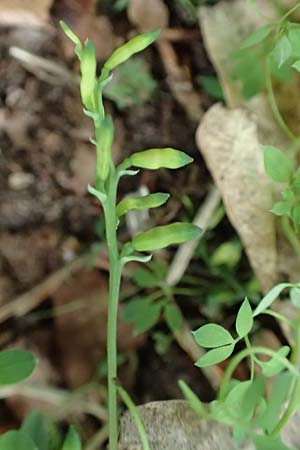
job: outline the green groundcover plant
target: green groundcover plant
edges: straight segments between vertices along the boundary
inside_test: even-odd
[[[235,332],[231,333],[219,324],[209,323],[194,331],[193,335],[197,343],[208,351],[195,363],[199,368],[217,364],[231,357],[216,400],[207,405],[203,404],[184,382],[179,381],[183,394],[200,417],[230,425],[237,445],[249,437],[258,450],[272,449],[281,450],[292,450],[281,441],[280,432],[287,422],[300,407],[300,284],[280,283],[264,296],[254,309],[246,297],[239,310],[235,322]],[[192,240],[200,236],[201,230],[193,224],[176,222],[168,225],[158,226],[136,235],[128,243],[119,242],[117,233],[121,217],[129,211],[155,208],[164,204],[170,198],[168,193],[152,193],[143,197],[125,198],[117,203],[117,191],[119,183],[124,176],[135,176],[140,169],[155,170],[162,168],[178,169],[192,162],[192,158],[183,152],[172,148],[153,148],[133,153],[116,166],[112,157],[112,147],[114,136],[114,125],[111,117],[106,115],[103,102],[103,93],[113,77],[113,71],[134,55],[145,49],[159,37],[159,31],[151,31],[135,37],[112,53],[98,75],[94,45],[88,38],[83,44],[65,23],[61,23],[63,30],[75,45],[75,52],[80,62],[81,80],[80,89],[85,115],[93,121],[95,133],[90,142],[95,146],[97,158],[95,186],[89,186],[88,190],[102,204],[110,265],[107,336],[107,363],[109,450],[118,450],[118,395],[131,412],[140,433],[143,449],[149,450],[150,446],[139,414],[129,395],[118,383],[117,370],[117,317],[122,270],[127,263],[133,261],[144,263],[150,261],[152,251]],[[242,61],[248,53],[260,51],[265,63],[264,82],[267,87],[274,114],[279,124],[292,141],[290,156],[286,155],[278,149],[266,145],[263,149],[266,172],[274,182],[286,185],[281,200],[275,204],[272,211],[288,221],[286,229],[295,249],[299,248],[300,196],[300,171],[293,156],[298,147],[299,141],[288,128],[278,110],[272,88],[271,75],[281,77],[292,70],[300,71],[300,25],[289,21],[290,16],[300,5],[299,3],[278,21],[267,25],[250,36],[243,45],[241,51],[234,56],[240,69],[246,65]],[[78,434],[72,426],[63,437],[47,418],[37,413],[33,413],[24,422],[20,430],[12,431],[0,436],[0,450],[82,450],[82,445]],[[167,291],[160,273],[141,268],[138,276],[144,287],[159,287],[157,298],[137,300],[130,303],[125,311],[128,320],[135,322],[137,332],[148,330],[162,314],[172,332],[181,327],[182,317],[174,302],[173,292]],[[294,340],[290,345],[284,345],[277,351],[251,344],[255,319],[262,315],[269,315],[289,326],[293,332]],[[0,353],[0,385],[17,383],[26,379],[34,370],[36,363],[34,356],[25,350],[7,350]],[[289,290],[290,299],[296,311],[293,321],[271,309],[272,304],[284,290]],[[249,380],[239,381],[233,378],[234,369],[244,360],[249,361]],[[252,80],[245,79],[246,73],[237,70],[235,76],[243,78],[244,86],[253,88]],[[270,395],[266,388],[270,378],[273,382]]]

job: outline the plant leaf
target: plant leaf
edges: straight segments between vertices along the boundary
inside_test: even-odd
[[[82,101],[85,107],[89,110],[93,111],[93,98],[92,98],[94,91],[96,79],[96,62],[95,49],[93,43],[89,40],[87,40],[81,55],[81,64],[80,62],[81,78],[80,89],[81,93]]]
[[[260,28],[247,37],[242,44],[241,48],[246,48],[254,46],[260,43],[270,34],[273,29],[273,25],[267,25],[265,26]]]
[[[210,350],[198,360],[195,364],[196,366],[201,368],[204,367],[217,364],[227,359],[232,353],[234,349],[234,344],[230,344],[222,347],[215,348],[211,350]]]
[[[166,193],[153,193],[155,194],[144,195],[146,196],[135,198],[123,198],[117,206],[117,213],[119,217],[125,214],[130,210],[141,210],[158,207],[166,203],[170,196],[170,194]]]
[[[286,372],[279,376],[276,380],[274,384],[263,415],[259,418],[259,424],[267,433],[271,433],[278,422],[282,409],[287,397],[289,390],[292,377],[290,373]]]
[[[160,31],[155,29],[154,31],[150,31],[135,37],[120,47],[116,49],[105,63],[104,66],[105,71],[109,72],[119,65],[127,60],[136,53],[140,52],[146,48],[150,45],[159,37]]]
[[[96,169],[97,181],[100,180],[104,181],[108,178],[110,168],[111,160],[111,156],[112,146],[114,135],[114,128],[112,118],[109,116],[101,120],[100,125],[96,127],[97,145],[97,164]]]
[[[193,159],[185,153],[181,151],[171,148],[154,148],[132,154],[129,158],[129,160],[132,166],[152,170],[160,169],[161,168],[176,169],[184,166],[192,162]]]
[[[277,215],[280,216],[287,216],[290,214],[292,206],[288,201],[279,201],[281,202],[277,202],[273,207],[271,211],[272,212]]]
[[[82,450],[81,440],[80,439],[79,435],[73,426],[70,426],[66,437],[62,447],[61,450]]]
[[[276,148],[272,146],[263,146],[264,156],[264,164],[266,172],[274,181],[281,183],[289,183],[293,175],[293,163],[286,155]]]
[[[285,369],[285,366],[279,361],[274,357],[267,361],[260,361],[258,365],[262,368],[262,372],[265,377],[271,377],[277,375]],[[282,346],[277,352],[280,356],[285,357],[289,354],[290,350],[290,346]]]
[[[58,428],[54,422],[44,414],[34,411],[26,417],[22,424],[21,430],[29,437],[30,437],[39,450],[50,450],[59,449],[61,442],[61,435]]]
[[[293,65],[292,63],[292,67],[299,72],[300,72],[300,60],[297,60]]]
[[[192,333],[197,343],[201,346],[207,348],[213,348],[220,347],[225,345],[232,344],[235,342],[228,330],[217,324],[206,324],[197,330]]]
[[[140,251],[149,251],[164,248],[170,245],[183,243],[189,241],[193,240],[199,237],[202,231],[195,225],[188,223],[181,223],[177,222],[169,225],[165,225],[153,228],[145,232],[139,234],[133,237],[132,241],[132,245],[135,250]]]
[[[292,287],[290,291],[290,299],[292,303],[296,308],[300,308],[300,288],[298,287]]]
[[[132,300],[124,305],[122,317],[125,322],[134,322],[134,331],[137,333],[141,333],[147,331],[155,325],[161,313],[162,305],[160,302],[152,303],[151,299],[147,298],[136,299]]]
[[[294,450],[290,447],[287,447],[286,445],[282,443],[280,437],[275,437],[264,435],[254,435],[253,438],[253,442],[254,440],[256,450]]]
[[[258,305],[253,312],[253,317],[255,317],[260,314],[268,308],[277,298],[284,289],[288,287],[292,287],[294,285],[290,283],[280,283],[272,288],[262,299]]]
[[[0,386],[3,385],[15,384],[24,380],[30,376],[33,372],[36,365],[36,361],[34,356],[31,352],[24,350],[15,350],[5,350],[0,352]]]
[[[139,268],[132,273],[132,279],[134,283],[138,286],[142,288],[149,288],[157,286],[158,282],[158,280],[156,276],[146,268]]]
[[[275,46],[272,52],[272,55],[276,63],[279,68],[287,61],[292,54],[292,47],[287,36],[284,34],[278,41]]]
[[[80,40],[71,29],[65,22],[61,20],[60,23],[60,25],[62,29],[67,36],[75,45],[75,52],[79,59],[81,58],[82,50],[82,44]]]
[[[168,326],[173,333],[177,331],[181,328],[183,321],[182,313],[181,312],[177,305],[173,302],[168,302],[164,309],[164,318]]]
[[[240,338],[244,337],[249,333],[252,328],[253,324],[252,310],[249,302],[247,298],[246,297],[240,308],[237,315],[236,322],[235,327],[236,325],[236,330]]]
[[[24,432],[20,431],[10,431],[0,436],[0,450],[39,450],[30,438]]]
[[[198,397],[183,380],[179,380],[178,384],[185,398],[189,403],[191,407],[196,413],[197,415],[201,417],[205,417],[207,416],[207,412],[204,405]]]

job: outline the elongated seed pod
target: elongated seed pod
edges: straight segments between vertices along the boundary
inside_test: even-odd
[[[130,210],[141,210],[153,208],[158,207],[165,203],[169,199],[170,195],[167,193],[153,193],[155,194],[144,195],[146,196],[135,198],[126,198],[120,201],[120,202],[117,206],[117,213],[119,217],[125,214]]]
[[[115,50],[110,57],[104,64],[104,71],[110,71],[119,65],[127,60],[133,55],[143,50],[154,42],[158,37],[161,31],[157,30],[144,33],[135,37],[120,47]]]
[[[93,110],[93,95],[95,87],[96,77],[96,62],[95,49],[93,43],[89,40],[87,40],[84,48],[81,55],[80,70],[81,68],[81,82],[80,86],[82,101],[85,106],[88,110]]]
[[[132,240],[132,244],[133,248],[137,251],[149,251],[164,248],[170,245],[174,244],[178,244],[189,241],[195,239],[201,235],[201,229],[195,225],[188,223],[183,223],[177,222],[172,224],[156,227],[135,236]]]
[[[111,151],[114,133],[114,130],[112,118],[109,116],[102,120],[100,126],[96,129],[97,155],[97,166],[96,171],[97,179],[104,181],[106,180],[109,174],[111,159]]]
[[[136,167],[149,169],[154,170],[161,168],[176,169],[184,166],[192,162],[194,160],[185,153],[181,151],[170,148],[154,148],[132,154],[129,158],[131,165]]]

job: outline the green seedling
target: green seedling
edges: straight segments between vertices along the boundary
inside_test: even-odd
[[[257,450],[261,450],[265,448],[288,449],[281,441],[280,432],[285,424],[299,408],[300,373],[299,368],[300,290],[300,284],[281,283],[270,290],[253,310],[246,297],[238,312],[235,322],[235,333],[231,333],[223,327],[213,323],[202,326],[193,333],[195,341],[207,351],[195,364],[200,368],[220,363],[233,355],[225,372],[217,399],[209,404],[204,406],[191,390],[181,381],[180,386],[184,395],[194,409],[200,416],[232,426],[234,437],[237,443],[241,443],[247,438],[251,438]],[[250,336],[253,329],[255,319],[262,314],[272,316],[290,326],[294,332],[295,340],[291,346],[282,346],[277,352],[268,348],[252,346]],[[273,303],[285,289],[289,289],[291,300],[297,311],[293,323],[286,317],[270,309]],[[231,379],[235,369],[244,359],[248,359],[250,367],[250,378],[246,381],[240,381]],[[266,393],[266,384],[271,377],[275,379],[270,397]],[[237,344],[244,341],[244,349],[234,354]],[[268,360],[261,358],[268,356]]]
[[[105,87],[112,79],[112,72],[134,55],[151,45],[159,36],[159,31],[147,32],[134,38],[113,52],[103,66],[100,74],[97,75],[95,53],[93,45],[88,39],[84,44],[80,43],[66,24],[61,24],[67,35],[75,44],[75,51],[80,61],[81,75],[81,96],[84,107],[84,112],[94,122],[95,136],[91,141],[96,147],[97,158],[95,186],[89,186],[89,192],[99,200],[103,207],[110,265],[107,337],[108,406],[109,438],[109,450],[117,450],[118,428],[117,401],[117,348],[116,344],[118,304],[122,270],[125,264],[131,261],[146,262],[151,259],[151,254],[144,254],[167,246],[184,242],[197,238],[201,232],[199,228],[189,223],[177,223],[156,227],[134,236],[131,241],[123,244],[118,241],[117,233],[120,216],[133,209],[141,210],[159,206],[169,199],[167,194],[153,194],[144,199],[126,199],[117,204],[116,199],[118,184],[123,176],[134,176],[140,168],[154,170],[162,168],[173,169],[179,169],[193,160],[183,152],[172,148],[150,149],[132,154],[116,167],[113,162],[111,149],[114,137],[114,129],[112,120],[110,116],[106,116],[103,103],[103,91]],[[146,299],[136,302],[131,306],[133,315],[142,310],[149,320],[154,321],[160,313],[162,306],[166,311],[166,315],[170,321],[174,322],[174,307],[158,304],[153,305]],[[145,329],[146,324],[140,325],[139,330]]]

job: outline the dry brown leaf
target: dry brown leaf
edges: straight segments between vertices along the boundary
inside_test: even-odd
[[[49,11],[52,5],[53,0],[1,0],[0,7],[0,24],[6,26],[23,26],[21,27],[42,26],[48,23],[49,16]]]
[[[270,184],[264,172],[262,153],[258,137],[257,127],[250,114],[242,109],[229,110],[218,103],[207,112],[198,128],[196,140],[216,183],[222,194],[228,216],[243,241],[251,263],[264,290],[268,290],[276,282],[277,270],[277,260],[275,226],[273,216],[269,211],[272,205],[272,200]]]
[[[155,29],[163,29],[167,27],[169,22],[169,12],[167,7],[162,0],[131,0],[128,7],[127,14],[128,12],[128,17],[132,24],[133,24],[139,28],[143,31],[149,31]]]

